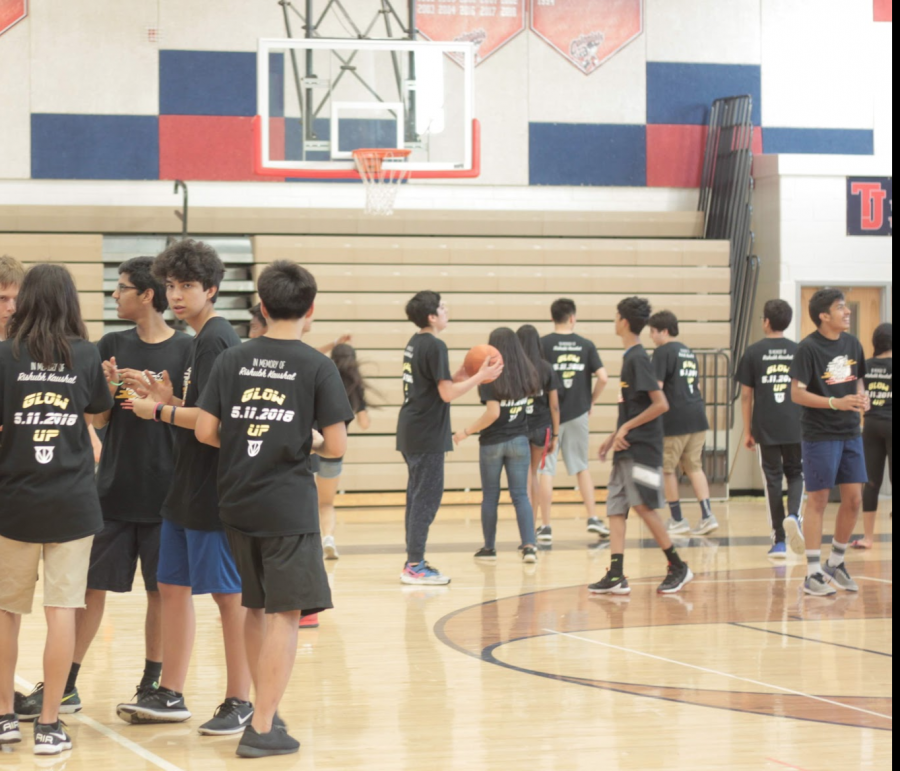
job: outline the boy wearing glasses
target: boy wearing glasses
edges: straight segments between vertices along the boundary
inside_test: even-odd
[[[864,377],[866,373],[865,356],[859,340],[849,333],[851,313],[841,290],[825,288],[815,293],[809,302],[809,314],[817,329],[800,343],[790,370],[792,401],[802,407],[801,421],[803,468],[808,497],[802,533],[795,518],[785,520],[786,537],[793,550],[799,553],[805,548],[808,570],[803,589],[809,595],[824,596],[836,594],[836,587],[856,593],[858,587],[844,566],[844,556],[861,508],[863,485],[868,481],[861,435],[861,416],[869,407]],[[837,516],[831,554],[825,564],[821,564],[823,517],[830,491],[836,485],[840,487],[841,503]]]
[[[132,329],[106,334],[98,343],[104,374],[115,403],[111,410],[93,417],[94,428],[108,427],[96,478],[105,528],[94,540],[89,568],[85,610],[78,610],[75,653],[60,710],[64,715],[80,711],[82,707],[76,685],[79,668],[100,626],[103,617],[107,592],[130,593],[139,559],[148,600],[145,621],[145,669],[137,689],[139,693],[155,688],[160,676],[162,655],[162,630],[160,620],[160,598],[156,580],[163,499],[171,483],[173,470],[173,436],[170,426],[138,419],[124,404],[137,395],[124,384],[125,378],[134,379],[147,371],[160,378],[162,371],[177,372],[184,369],[192,338],[169,327],[162,316],[167,306],[165,287],[152,276],[152,257],[137,257],[120,264],[117,288],[113,293],[119,319],[136,324]],[[20,704],[19,719],[31,720],[40,715],[44,693],[40,687]]]

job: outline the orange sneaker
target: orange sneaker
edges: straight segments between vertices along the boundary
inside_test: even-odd
[[[310,629],[319,627],[318,613],[315,613],[302,617],[299,623],[299,628],[304,629]]]

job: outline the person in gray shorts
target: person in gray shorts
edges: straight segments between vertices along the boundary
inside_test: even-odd
[[[669,408],[668,402],[658,382],[648,354],[640,343],[639,335],[650,317],[651,309],[647,299],[632,297],[619,302],[615,321],[616,333],[621,337],[625,351],[622,367],[617,431],[605,440],[600,449],[600,460],[605,461],[610,451],[614,451],[612,472],[608,486],[607,508],[611,531],[611,565],[605,577],[588,587],[591,593],[625,595],[631,591],[623,571],[626,524],[629,511],[634,508],[647,526],[668,560],[668,574],[657,590],[661,594],[675,593],[693,578],[690,568],[679,556],[657,511],[665,502],[663,494],[663,456],[664,434],[662,416]]]
[[[554,476],[560,449],[569,475],[575,476],[586,509],[588,531],[608,538],[609,528],[595,513],[595,490],[589,467],[589,420],[592,411],[608,381],[608,375],[595,346],[590,340],[575,334],[576,306],[572,299],[560,298],[551,305],[551,313],[554,323],[554,332],[540,339],[543,356],[551,363],[562,384],[559,394],[560,412],[559,440],[556,452],[548,455],[541,473]],[[550,524],[539,527],[538,538],[541,543],[550,543]]]

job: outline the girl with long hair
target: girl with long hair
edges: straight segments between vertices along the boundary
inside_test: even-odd
[[[492,331],[488,342],[501,353],[504,366],[503,372],[496,381],[479,386],[479,396],[486,409],[482,416],[471,425],[455,434],[454,440],[457,445],[479,431],[481,477],[483,496],[481,511],[484,545],[474,556],[480,560],[496,560],[496,534],[502,469],[506,469],[509,490],[515,509],[520,535],[523,560],[527,563],[537,562],[533,510],[527,493],[531,454],[528,435],[527,407],[530,399],[541,391],[540,376],[526,354],[517,336],[511,329],[503,327]]]
[[[319,512],[325,559],[339,559],[339,553],[336,547],[334,535],[336,520],[336,513],[334,504],[342,471],[343,459],[331,459],[314,455]],[[331,352],[331,357],[337,367],[359,427],[364,431],[369,429],[370,421],[366,397],[367,391],[377,392],[370,386],[362,375],[355,349],[347,343],[336,343]]]
[[[892,483],[892,323],[883,323],[876,328],[873,335],[873,358],[867,359],[865,381],[871,408],[865,415],[863,430],[863,440],[868,479],[863,491],[864,538],[853,542],[852,547],[859,549],[870,549],[874,544],[879,495],[884,479],[885,465]]]
[[[531,458],[528,492],[533,509],[541,511],[541,525],[535,530],[538,543],[552,543],[551,510],[553,490],[553,473],[544,473],[545,459],[555,453],[558,440],[560,416],[558,392],[560,386],[558,378],[552,366],[544,357],[541,349],[539,333],[533,325],[527,324],[520,327],[516,333],[526,355],[537,371],[541,382],[541,391],[529,400],[527,412]]]
[[[0,499],[3,503],[0,513],[0,650],[11,653],[0,656],[0,743],[21,741],[21,734],[14,711],[13,682],[21,615],[30,613],[40,562],[43,557],[43,599],[48,631],[45,645],[42,712],[36,719],[34,752],[38,755],[56,755],[73,745],[58,716],[74,654],[76,609],[84,607],[90,555],[94,535],[102,530],[103,520],[94,478],[94,460],[86,416],[103,413],[114,406],[97,348],[88,342],[75,285],[69,272],[60,265],[44,264],[31,267],[21,284],[16,311],[8,326],[8,339],[0,344]]]

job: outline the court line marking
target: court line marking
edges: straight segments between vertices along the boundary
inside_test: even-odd
[[[185,770],[163,759],[129,739],[86,715],[76,714],[71,716],[83,724],[117,743],[123,747],[164,771],[185,771]],[[14,676],[16,684],[28,691],[33,691],[35,686],[31,683],[18,676]]]
[[[858,576],[854,576],[855,580],[863,580],[881,583],[885,584],[892,585],[892,580],[885,579],[873,577],[863,576],[856,575]]]
[[[892,654],[874,650],[818,639],[760,627],[754,626],[740,622],[728,622],[728,625],[736,627],[775,635],[830,646],[892,658]]]
[[[783,692],[792,695],[803,697],[826,704],[851,710],[872,716],[892,721],[892,716],[882,714],[791,689],[699,666],[676,660],[663,657],[637,650],[623,647],[580,636],[551,629],[545,627],[544,632],[581,641],[667,663],[676,665],[746,683]]]
[[[769,757],[765,760],[780,765],[787,768],[794,769],[797,771],[808,771],[805,768],[788,763],[778,760],[774,758]]]

